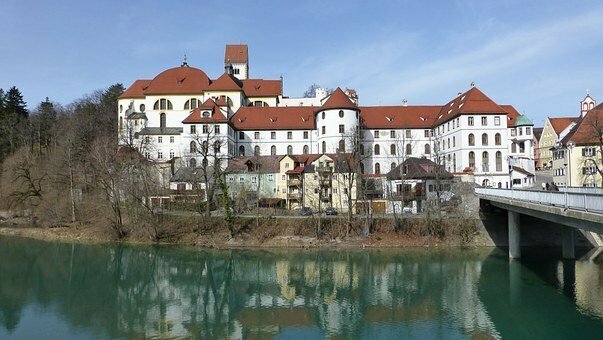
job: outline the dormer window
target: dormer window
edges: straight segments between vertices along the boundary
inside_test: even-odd
[[[202,117],[205,118],[207,118],[211,116],[209,111],[203,111],[202,113]]]

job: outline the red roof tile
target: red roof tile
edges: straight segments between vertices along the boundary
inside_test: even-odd
[[[243,44],[241,45],[226,45],[225,55],[224,62],[239,63],[248,63],[248,45]]]
[[[245,130],[269,130],[288,129],[292,130],[307,129],[314,129],[314,111],[315,107],[240,107],[234,115],[231,120],[236,129]]]
[[[223,73],[219,78],[215,80],[209,85],[208,90],[215,91],[241,91],[242,85],[241,81],[236,78],[228,73]]]
[[[601,141],[601,136],[603,129],[603,106],[600,105],[590,110],[577,123],[563,139],[562,142],[564,145],[571,140],[575,142],[578,145],[594,145],[592,144],[600,145]]]
[[[202,70],[193,67],[181,66],[166,70],[155,77],[150,83],[145,91],[145,95],[160,94],[199,94],[205,91],[208,87],[210,83],[210,80]]]
[[[360,107],[360,114],[362,121],[364,127],[370,129],[409,128],[431,128],[438,114],[441,110],[442,106],[377,106],[375,107]]]
[[[181,122],[185,124],[196,123],[223,123],[228,122],[228,120],[221,111],[217,104],[212,100],[208,99],[199,107],[193,110],[191,114]],[[211,113],[210,117],[202,117],[201,112],[208,111],[208,109]]]
[[[145,96],[144,92],[148,86],[151,81],[152,80],[136,80],[127,90],[122,93],[119,98],[121,99],[126,98],[144,98]]]
[[[556,133],[559,134],[573,122],[577,122],[580,118],[564,117],[557,118],[553,118],[549,117],[549,122],[550,120],[551,125]]]
[[[436,120],[435,124],[438,125],[455,118],[463,114],[506,114],[507,112],[488,97],[476,87],[472,87],[472,88],[454,99],[443,106],[437,119]]]
[[[321,109],[346,109],[359,110],[356,104],[350,100],[350,98],[338,87],[330,96],[327,100],[321,107]]]
[[[511,127],[515,126],[517,119],[520,115],[518,111],[511,105],[501,105],[501,106],[507,113],[507,127]]]
[[[241,81],[243,85],[243,90],[247,97],[274,97],[282,95],[282,81],[280,80],[249,79],[245,79]]]

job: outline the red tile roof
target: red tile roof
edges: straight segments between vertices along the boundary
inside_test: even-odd
[[[225,63],[229,61],[232,63],[248,63],[248,45],[242,44],[244,45],[226,45],[225,56],[224,61]]]
[[[148,86],[151,81],[152,80],[137,80],[119,97],[120,99],[127,98],[144,98],[145,96],[144,92]]]
[[[253,79],[245,79],[241,81],[243,85],[243,90],[247,97],[274,97],[282,95],[282,80],[275,80]]]
[[[438,125],[455,118],[463,114],[506,114],[507,112],[488,97],[476,87],[472,87],[471,89],[461,94],[454,99],[443,106],[437,119],[436,120],[435,124]]]
[[[227,73],[223,73],[219,78],[215,80],[209,85],[208,90],[215,91],[240,91],[243,85],[240,80],[231,75]]]
[[[574,141],[577,145],[594,145],[592,144],[600,145],[603,141],[599,138],[602,138],[603,124],[603,106],[601,105],[589,110],[577,123],[563,139],[562,144],[567,144],[570,140]]]
[[[502,107],[507,113],[507,127],[511,127],[515,126],[517,119],[520,115],[518,111],[511,105],[501,105],[501,109]]]
[[[573,122],[577,122],[580,118],[564,117],[557,118],[553,118],[549,117],[549,122],[550,120],[551,125],[556,133],[559,134]]]
[[[196,123],[224,123],[228,122],[228,120],[221,111],[217,104],[212,100],[208,99],[199,107],[193,110],[193,112],[186,118],[181,122],[185,124]],[[210,110],[211,114],[210,117],[202,117],[201,112]]]
[[[208,87],[210,83],[210,80],[206,74],[202,70],[192,67],[182,66],[169,69],[156,76],[150,83],[145,91],[145,95],[158,94],[199,94],[205,91]]]
[[[330,109],[346,109],[359,110],[356,104],[350,100],[350,98],[338,87],[330,96],[325,103],[321,106],[321,110]]]
[[[370,129],[409,128],[431,128],[438,114],[441,110],[442,106],[377,106],[375,107],[360,107],[360,114],[362,121],[364,127]]]
[[[302,129],[307,130],[315,128],[314,111],[315,107],[240,107],[233,116],[231,120],[236,129],[245,130],[273,130],[284,129],[297,130]]]

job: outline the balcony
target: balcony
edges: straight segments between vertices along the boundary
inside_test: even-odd
[[[301,180],[296,178],[292,179],[289,179],[288,182],[288,186],[293,186],[297,187],[301,185]]]
[[[321,187],[331,187],[331,180],[329,179],[320,179],[319,183]]]
[[[320,173],[322,173],[329,172],[329,173],[333,171],[333,168],[328,166],[327,167],[323,166],[322,167],[318,166],[320,167],[316,167],[316,171]]]
[[[300,193],[289,193],[287,196],[288,199],[291,200],[301,200],[302,196],[302,194]]]

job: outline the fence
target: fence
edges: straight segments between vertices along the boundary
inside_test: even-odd
[[[569,209],[585,211],[594,213],[603,214],[603,194],[587,193],[561,192],[556,192],[537,190],[517,190],[486,188],[476,188],[475,190],[477,195],[485,195],[504,198],[512,200],[522,201],[545,205],[561,207]]]

